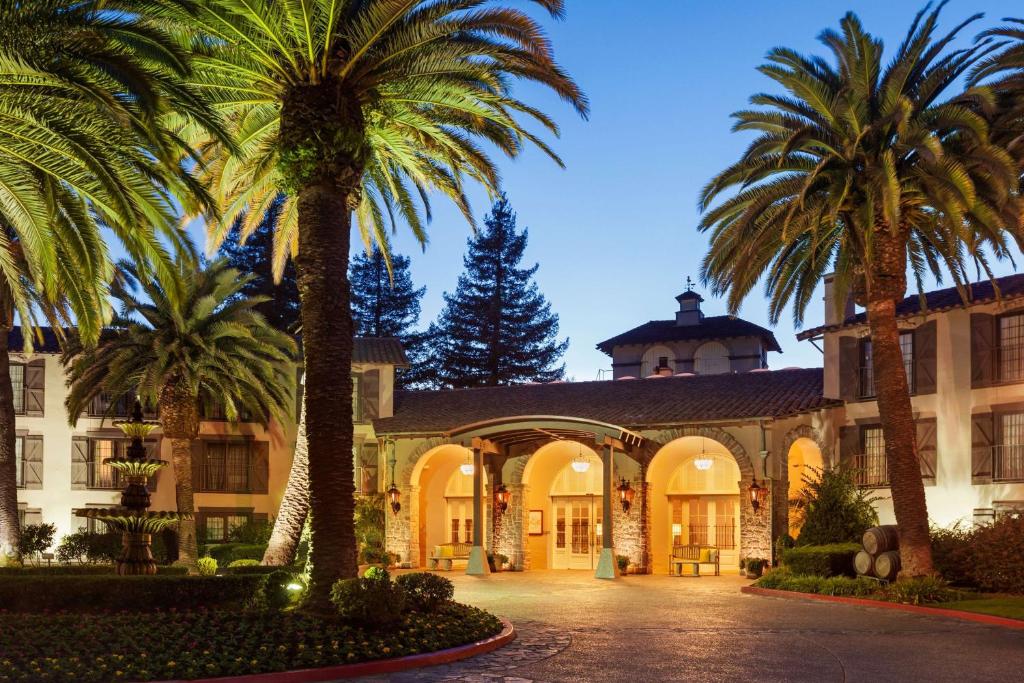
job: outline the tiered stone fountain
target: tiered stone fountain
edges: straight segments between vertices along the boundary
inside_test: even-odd
[[[151,501],[147,479],[168,465],[167,461],[147,457],[143,439],[158,426],[157,422],[143,420],[141,403],[136,400],[131,420],[113,422],[131,441],[124,457],[106,458],[103,462],[120,472],[127,482],[121,496],[120,506],[109,508],[88,508],[75,510],[75,515],[104,521],[112,531],[122,531],[123,546],[122,555],[117,561],[117,572],[121,575],[151,575],[156,573],[157,567],[151,548],[152,534],[178,523],[183,517],[176,512],[149,512]]]

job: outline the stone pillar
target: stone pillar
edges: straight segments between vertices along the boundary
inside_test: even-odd
[[[770,494],[755,512],[750,499],[751,481],[740,482],[740,559],[755,558],[769,560],[772,556],[772,531],[771,526],[772,512],[771,491],[774,487],[770,480],[765,479],[758,482],[759,486],[768,487]]]
[[[615,554],[627,556],[631,564],[638,567],[643,567],[644,542],[643,535],[643,528],[644,516],[642,510],[643,505],[642,494],[642,484],[631,482],[637,491],[632,506],[628,512],[624,511],[620,501],[617,496],[613,498],[614,542]]]
[[[473,543],[470,553],[466,573],[470,575],[486,576],[489,572],[489,568],[483,543],[485,522],[483,499],[484,490],[483,481],[483,451],[478,447],[473,447],[472,451],[473,455]]]
[[[618,575],[618,570],[614,555],[613,544],[614,534],[612,504],[615,502],[612,495],[614,476],[613,450],[611,444],[605,444],[602,449],[602,494],[603,498],[602,511],[603,515],[602,526],[602,547],[595,576],[600,579],[615,579]]]
[[[401,508],[398,514],[394,514],[388,505],[386,510],[385,533],[385,547],[388,552],[398,555],[400,564],[407,563],[413,568],[420,567],[419,544],[417,531],[419,516],[419,501],[418,488],[412,487],[402,493]]]
[[[523,484],[514,484],[508,487],[511,495],[508,508],[504,514],[499,514],[496,501],[494,502],[495,518],[494,549],[496,553],[506,555],[512,568],[519,570],[523,569],[525,564],[524,552],[526,533],[526,508]]]

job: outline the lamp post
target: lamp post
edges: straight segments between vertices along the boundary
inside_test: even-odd
[[[622,478],[617,490],[619,493],[620,500],[623,511],[628,514],[631,508],[634,497],[636,492],[627,479]]]
[[[507,511],[511,497],[511,493],[505,484],[503,483],[497,487],[495,493],[498,512],[503,514]]]
[[[761,506],[768,494],[768,489],[759,485],[757,481],[755,477],[749,489],[749,494],[751,506],[754,512],[758,512]]]
[[[400,497],[401,495],[400,491],[396,485],[395,476],[395,468],[397,461],[394,450],[395,448],[395,442],[390,440],[385,442],[385,446],[389,452],[388,464],[390,465],[391,475],[391,485],[386,492],[387,498],[390,504],[393,514],[397,515],[401,509]]]

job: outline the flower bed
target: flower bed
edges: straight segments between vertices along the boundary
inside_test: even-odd
[[[411,612],[389,627],[373,630],[346,625],[340,618],[310,615],[297,612],[159,611],[148,614],[108,613],[83,617],[77,614],[0,614],[0,681],[52,681],[83,682],[188,679],[273,672],[362,662],[434,651],[474,642],[500,633],[503,624],[494,616],[476,608],[449,602],[430,614]]]

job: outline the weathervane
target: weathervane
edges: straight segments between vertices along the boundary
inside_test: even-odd
[[[686,278],[686,290],[687,292],[691,292],[693,288],[693,283],[689,275]]]

